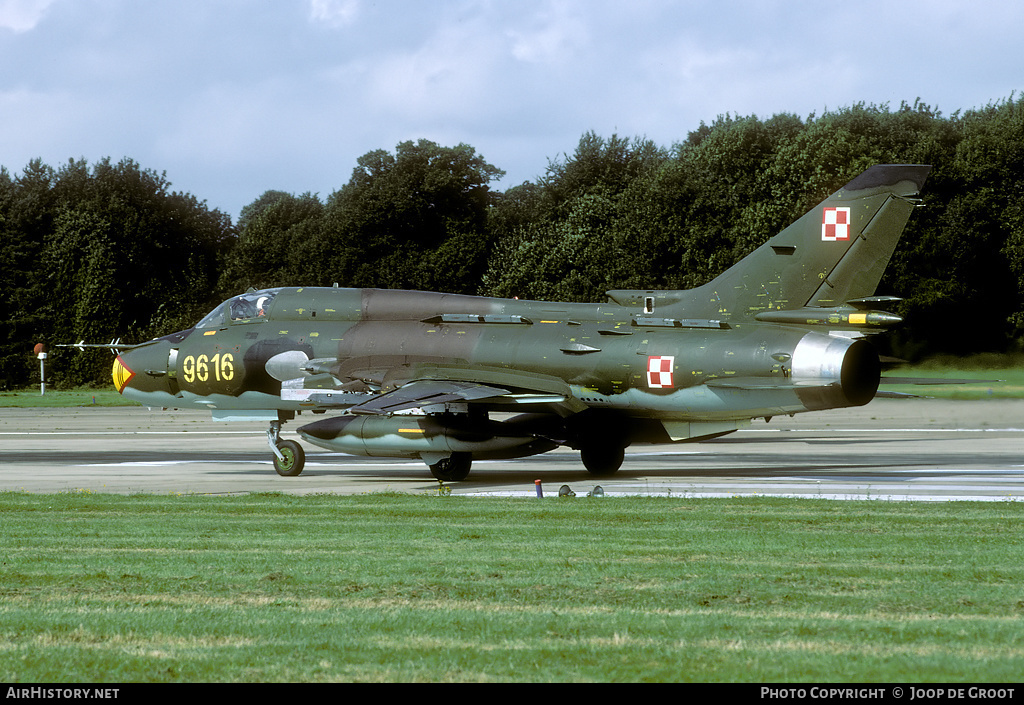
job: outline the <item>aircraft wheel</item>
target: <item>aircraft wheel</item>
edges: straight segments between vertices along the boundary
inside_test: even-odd
[[[441,481],[460,481],[466,479],[471,469],[472,454],[464,452],[458,452],[452,454],[449,458],[445,458],[434,464],[429,466],[431,472],[434,478]]]
[[[290,440],[283,440],[276,445],[278,449],[284,457],[283,461],[275,455],[273,457],[274,466],[277,473],[282,476],[291,477],[297,476],[301,473],[304,466],[304,452],[301,446],[297,442]]]
[[[613,475],[620,467],[624,459],[624,447],[607,444],[595,444],[581,448],[581,459],[588,472],[593,476],[602,477]]]

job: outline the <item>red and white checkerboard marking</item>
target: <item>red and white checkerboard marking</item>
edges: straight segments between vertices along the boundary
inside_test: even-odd
[[[647,379],[649,388],[674,388],[673,378],[674,356],[651,356],[648,358]]]
[[[825,207],[823,211],[822,233],[821,237],[822,241],[844,241],[849,240],[850,230],[850,207]]]

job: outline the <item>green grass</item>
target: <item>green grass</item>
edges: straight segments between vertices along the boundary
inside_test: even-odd
[[[45,395],[41,395],[38,386],[32,389],[0,392],[0,407],[31,408],[109,407],[118,406],[141,406],[136,402],[126,399],[111,387],[101,389],[84,387],[68,390],[47,389]]]
[[[841,502],[763,498],[703,499],[638,498],[494,499],[422,495],[186,497],[3,493],[0,499],[0,680],[11,682],[276,681],[470,681],[1015,682],[1024,670],[1024,504]]]

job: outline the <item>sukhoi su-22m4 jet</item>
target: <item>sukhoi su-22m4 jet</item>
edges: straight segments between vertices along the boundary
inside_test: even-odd
[[[519,458],[566,446],[580,451],[583,465],[597,477],[615,473],[630,445],[705,440],[733,432],[756,418],[867,404],[875,395],[880,379],[879,357],[865,336],[901,321],[882,309],[896,300],[873,295],[931,167],[923,165],[879,165],[866,170],[715,280],[692,290],[610,290],[607,303],[558,303],[396,290],[299,287],[251,291],[224,302],[191,328],[133,346],[115,344],[114,383],[120,394],[148,406],[210,408],[215,419],[269,421],[268,440],[278,474],[299,475],[305,460],[301,444],[280,438],[281,425],[303,411],[320,416],[296,429],[304,442],[357,455],[422,459],[439,481],[465,480],[474,459]]]

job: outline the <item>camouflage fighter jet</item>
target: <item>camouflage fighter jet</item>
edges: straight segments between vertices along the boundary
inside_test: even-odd
[[[278,474],[295,477],[303,470],[304,451],[297,442],[280,438],[281,426],[299,413],[328,414],[296,429],[307,443],[356,455],[423,459],[437,480],[465,480],[474,459],[519,458],[566,446],[580,450],[583,464],[596,477],[614,474],[631,444],[699,441],[732,433],[755,418],[866,404],[875,396],[880,380],[879,356],[864,336],[900,322],[900,317],[881,309],[897,300],[873,295],[931,167],[923,165],[881,165],[866,170],[718,278],[694,290],[610,290],[607,303],[556,303],[396,290],[329,288],[278,288],[247,292],[221,304],[192,328],[133,346],[114,343],[113,381],[120,394],[149,406],[210,408],[215,419],[269,421],[268,440]]]

